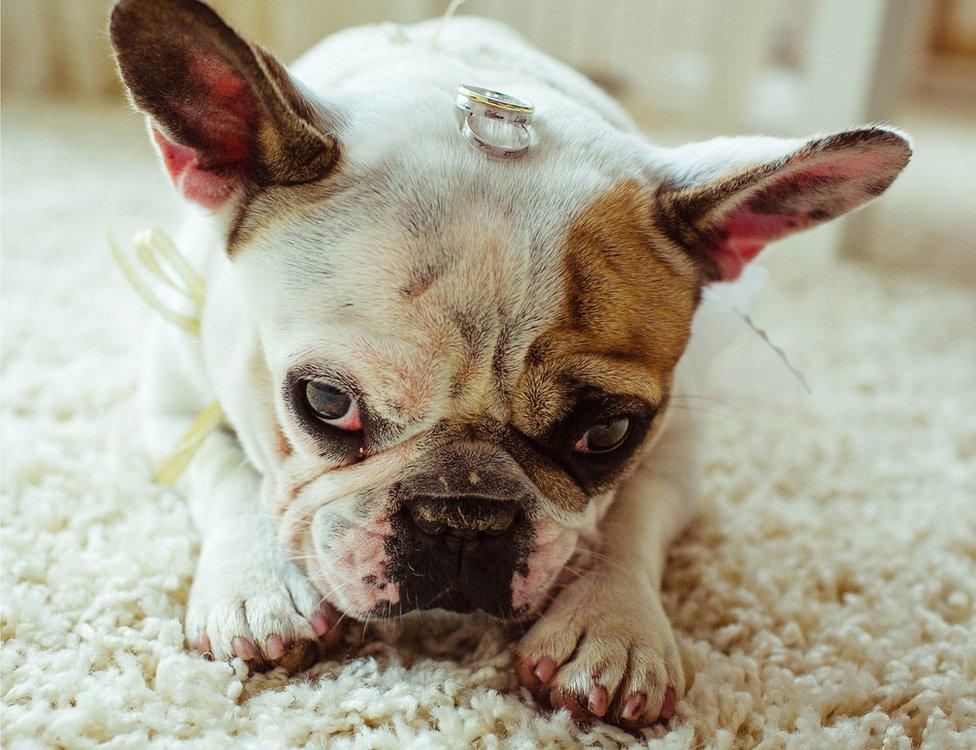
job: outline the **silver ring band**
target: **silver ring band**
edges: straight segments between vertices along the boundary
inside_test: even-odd
[[[518,146],[505,146],[493,143],[489,141],[475,131],[472,126],[472,121],[477,115],[470,112],[466,115],[462,126],[461,133],[466,140],[481,151],[491,156],[499,158],[513,158],[523,153],[529,148],[531,137],[525,124],[517,123],[510,126],[520,133]]]
[[[532,113],[517,111],[499,107],[493,104],[487,104],[469,98],[460,92],[456,98],[456,107],[467,114],[510,123],[514,125],[528,125],[532,120]]]

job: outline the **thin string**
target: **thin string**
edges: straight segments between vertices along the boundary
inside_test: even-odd
[[[218,401],[214,400],[200,412],[188,429],[180,438],[172,453],[160,462],[155,475],[157,482],[172,486],[179,480],[207,437],[222,425],[224,421],[224,414]]]
[[[439,20],[430,39],[430,46],[436,49],[439,36],[447,20],[454,16],[459,8],[467,0],[451,0],[446,10]]]
[[[812,390],[804,376],[800,370],[792,364],[785,351],[774,343],[767,332],[762,328],[755,324],[751,317],[734,306],[723,302],[720,302],[744,322],[760,339],[764,341],[796,378],[807,393],[812,395]]]

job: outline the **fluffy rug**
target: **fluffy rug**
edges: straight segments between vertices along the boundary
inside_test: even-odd
[[[976,747],[976,295],[969,289],[830,260],[808,243],[786,243],[768,256],[772,277],[756,317],[811,381],[811,396],[769,377],[769,351],[753,342],[737,351],[731,385],[692,406],[714,412],[715,440],[705,448],[708,468],[703,517],[675,546],[664,587],[691,686],[668,730],[658,727],[636,736],[602,725],[575,730],[565,713],[541,714],[516,686],[506,634],[482,623],[413,622],[395,643],[355,627],[342,656],[292,680],[278,674],[248,678],[242,663],[211,663],[184,651],[181,624],[199,542],[180,497],[152,483],[138,444],[139,418],[132,399],[144,309],[114,268],[103,237],[109,227],[121,238],[152,222],[172,226],[174,206],[136,117],[116,108],[5,104],[3,128],[3,368],[2,729],[7,747],[140,747],[150,742],[201,747],[619,747]]]

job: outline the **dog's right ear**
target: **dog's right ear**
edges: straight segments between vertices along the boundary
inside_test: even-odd
[[[338,143],[329,135],[322,109],[303,93],[275,57],[238,36],[211,8],[196,0],[120,0],[111,11],[110,32],[119,70],[135,105],[149,117],[150,130],[167,171],[182,195],[206,208],[216,209],[251,190],[272,186],[311,182],[324,176],[334,167],[339,155]]]
[[[708,281],[737,279],[744,266],[769,243],[793,233],[808,229],[855,209],[882,194],[907,165],[913,152],[906,134],[890,127],[868,126],[803,140],[760,137],[719,138],[666,150],[665,172],[668,176],[657,191],[661,219],[671,235],[699,261]]]

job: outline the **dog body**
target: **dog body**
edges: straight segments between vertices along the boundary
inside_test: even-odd
[[[474,19],[435,21],[407,28],[367,27],[338,34],[311,50],[287,73],[270,55],[240,39],[205,6],[190,0],[123,0],[113,12],[112,34],[123,75],[172,180],[195,208],[179,239],[209,282],[199,343],[160,325],[147,352],[143,382],[150,454],[165,457],[202,407],[219,398],[229,427],[209,436],[180,482],[203,541],[187,616],[188,640],[216,657],[301,668],[337,638],[340,613],[364,619],[435,607],[534,623],[519,643],[518,676],[537,696],[584,719],[598,717],[635,727],[670,715],[685,683],[680,659],[658,592],[667,545],[694,509],[696,424],[692,412],[668,409],[676,379],[690,375],[686,350],[704,285],[733,279],[766,242],[851,209],[884,190],[908,160],[908,146],[896,132],[875,127],[814,140],[726,139],[674,149],[657,149],[639,138],[625,113],[583,77],[533,50],[503,26]],[[515,161],[491,160],[462,140],[452,96],[459,83],[479,83],[517,95],[537,106],[532,147]]]

